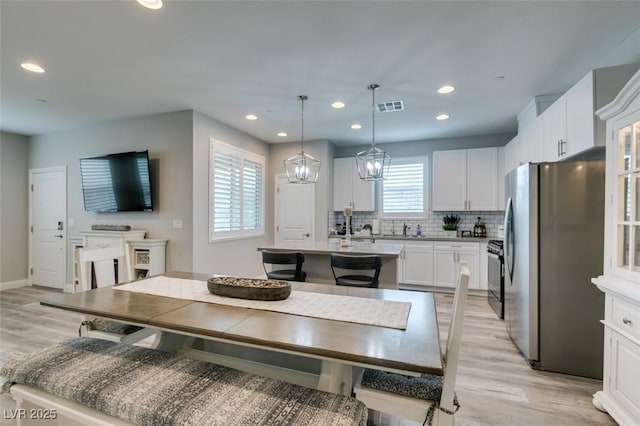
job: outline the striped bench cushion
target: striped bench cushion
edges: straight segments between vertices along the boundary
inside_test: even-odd
[[[122,335],[127,335],[138,331],[144,328],[137,326],[135,326],[128,324],[96,318],[92,320],[87,322],[90,330],[93,330],[105,332]]]
[[[366,425],[367,412],[365,405],[351,397],[320,391],[152,349],[85,337],[70,340],[20,359],[9,359],[0,370],[0,375],[11,382],[26,385],[68,399],[110,415],[141,425],[324,425]]]

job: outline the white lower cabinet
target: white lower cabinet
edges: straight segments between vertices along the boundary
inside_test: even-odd
[[[455,287],[460,262],[465,260],[471,273],[469,288],[474,289],[479,289],[479,255],[479,243],[453,242],[451,243],[436,243],[434,247],[434,285],[444,287]]]
[[[470,242],[446,242],[399,240],[385,240],[386,243],[404,245],[404,251],[400,258],[399,273],[399,282],[408,288],[421,286],[428,287],[435,287],[454,288],[459,268],[459,261],[467,262],[471,275],[470,288],[480,290],[487,290],[486,255],[484,268],[480,265],[481,251],[486,252],[486,243]],[[481,274],[485,275],[482,281]]]
[[[408,284],[429,286],[433,285],[433,264],[434,246],[432,242],[416,243],[409,242],[404,244],[404,254],[402,260],[403,264],[402,271],[402,277],[400,282]]]
[[[623,295],[620,291],[625,286],[620,286],[615,281],[607,280],[603,276],[593,280],[601,290],[605,291],[604,348],[603,383],[603,390],[596,393],[593,401],[595,406],[607,412],[621,425],[637,425],[640,420],[640,358],[640,303]]]
[[[614,366],[610,372],[610,389],[611,395],[627,412],[632,413],[633,419],[640,419],[640,368],[640,345],[633,341],[614,331],[611,331],[611,366]]]

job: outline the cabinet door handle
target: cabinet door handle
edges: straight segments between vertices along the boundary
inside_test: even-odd
[[[557,140],[557,156],[560,157],[561,155],[560,140]]]
[[[568,141],[564,140],[562,142],[562,154],[563,156],[567,154],[567,152],[565,148],[566,148],[566,144],[567,142]]]
[[[626,325],[631,325],[632,323],[633,322],[629,319],[625,317],[625,318],[622,319],[623,323]]]

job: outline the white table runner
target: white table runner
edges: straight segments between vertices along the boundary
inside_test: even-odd
[[[133,292],[226,305],[245,308],[257,309],[317,318],[400,329],[406,329],[411,303],[373,299],[299,291],[293,291],[287,299],[279,301],[261,301],[240,299],[220,296],[211,294],[208,290],[206,281],[200,281],[160,276],[114,287],[114,289]]]

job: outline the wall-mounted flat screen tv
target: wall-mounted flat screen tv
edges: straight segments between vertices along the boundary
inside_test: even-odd
[[[153,211],[152,196],[149,168],[148,151],[120,153],[88,158],[80,158],[80,165],[81,178],[85,210],[91,212],[124,212],[143,211],[148,212]]]

